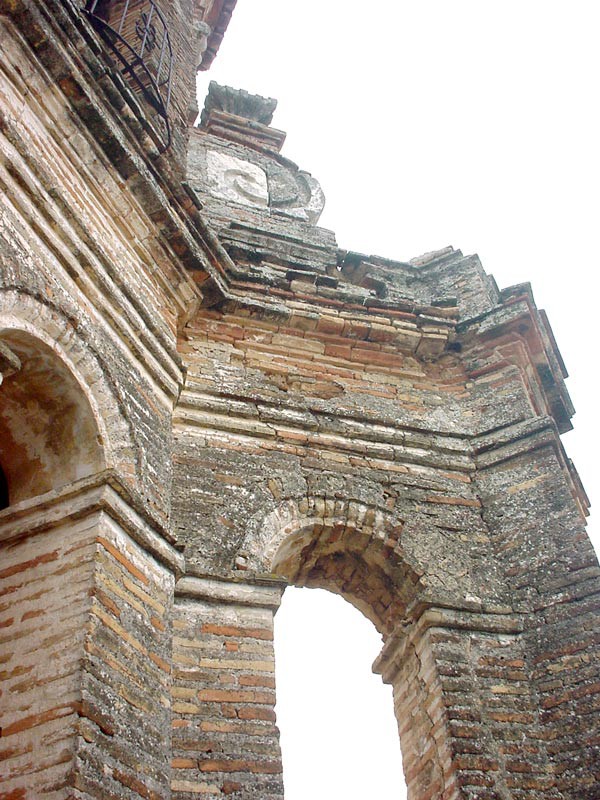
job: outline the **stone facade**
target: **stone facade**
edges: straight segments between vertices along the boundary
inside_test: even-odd
[[[199,128],[189,129],[194,68],[213,59],[234,3],[167,2],[162,9],[173,47],[174,68],[169,107],[170,145],[166,150],[149,92],[118,71],[109,34],[72,0],[0,0],[1,81],[0,86],[0,369],[0,598],[2,750],[0,798],[282,799],[283,785],[275,712],[273,621],[285,585],[318,586],[342,594],[373,622],[384,641],[375,669],[392,685],[410,800],[594,800],[600,796],[600,739],[598,634],[600,570],[585,531],[586,495],[560,441],[573,412],[564,381],[566,374],[549,325],[526,284],[500,291],[476,258],[448,248],[405,263],[339,250],[333,234],[317,225],[324,197],[316,179],[280,154],[285,134],[270,126],[275,102],[212,84]],[[133,11],[149,14],[151,0],[138,0]],[[101,11],[107,21],[118,1]]]

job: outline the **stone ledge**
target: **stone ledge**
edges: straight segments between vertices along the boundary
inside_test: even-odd
[[[268,583],[253,584],[219,580],[213,578],[190,576],[186,575],[178,580],[175,587],[176,597],[191,598],[210,602],[248,606],[255,606],[273,609],[277,609],[281,602],[281,597],[286,585],[284,581]]]
[[[170,533],[141,508],[140,501],[135,499],[112,470],[106,470],[63,487],[23,501],[0,511],[0,542],[5,543],[28,536],[32,533],[52,530],[67,520],[84,518],[98,512],[104,512],[124,529],[132,539],[178,576],[185,571],[185,557],[174,547],[174,540]]]
[[[326,450],[352,453],[380,458],[394,462],[403,462],[434,466],[468,473],[474,471],[470,451],[459,452],[444,449],[439,441],[435,449],[425,447],[423,442],[415,443],[405,440],[404,434],[400,432],[401,442],[384,443],[355,438],[350,440],[344,435],[314,431],[305,431],[304,426],[296,426],[291,422],[268,422],[231,415],[227,413],[208,412],[204,409],[182,403],[176,409],[173,420],[175,426],[183,426],[211,432],[224,432],[241,438],[284,441],[289,438],[293,442]]]
[[[405,627],[398,632],[398,629],[387,639],[380,654],[372,665],[373,672],[380,674],[385,683],[392,683],[409,641],[422,637],[425,632],[432,628],[466,630],[475,632],[499,634],[506,636],[517,636],[524,631],[524,616],[505,606],[496,606],[479,601],[474,601],[462,608],[451,608],[431,605],[421,606],[412,620],[405,621]]]
[[[548,416],[523,421],[489,433],[474,437],[471,441],[473,449],[475,466],[478,471],[493,468],[502,463],[517,458],[545,447],[551,447],[565,475],[575,501],[584,519],[589,514],[590,502],[573,462],[567,455],[561,440],[559,431],[553,418]]]

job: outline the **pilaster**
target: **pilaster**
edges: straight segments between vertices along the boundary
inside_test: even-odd
[[[273,644],[273,619],[283,591],[282,584],[233,583],[204,578],[185,577],[177,583],[174,613],[173,680],[173,798],[179,800],[193,796],[216,797],[231,795],[241,799],[283,800],[283,787],[279,733],[275,723],[275,666]]]
[[[3,789],[10,797],[93,798],[148,798],[164,800],[170,796],[170,755],[171,613],[175,577],[182,567],[182,558],[109,473],[102,474],[0,511],[2,622],[3,657],[2,696]]]

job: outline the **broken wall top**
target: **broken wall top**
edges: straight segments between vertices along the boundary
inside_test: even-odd
[[[270,126],[277,101],[211,83],[199,127],[193,130],[188,152],[186,183],[201,207],[204,217],[230,258],[224,268],[230,297],[211,298],[211,303],[224,304],[257,302],[266,310],[291,317],[304,313],[354,315],[375,327],[379,317],[392,317],[416,335],[403,337],[421,358],[437,358],[447,350],[460,350],[469,337],[519,336],[560,430],[569,430],[573,408],[564,383],[566,372],[545,315],[537,310],[530,288],[525,285],[500,293],[493,278],[486,274],[478,257],[448,247],[405,262],[340,249],[332,232],[317,225],[324,203],[324,195],[316,179],[280,153],[286,134]]]

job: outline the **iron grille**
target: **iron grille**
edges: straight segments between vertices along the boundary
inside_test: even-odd
[[[170,99],[173,62],[173,53],[167,26],[163,15],[153,0],[88,0],[83,10],[95,28],[117,57],[123,75],[134,91],[141,94],[163,122],[164,128],[165,149],[170,145],[171,135],[168,112]]]

